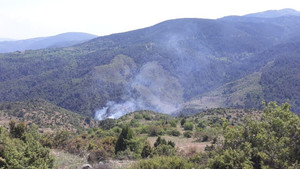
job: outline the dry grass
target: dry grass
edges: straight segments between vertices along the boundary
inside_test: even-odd
[[[184,154],[190,154],[192,150],[193,151],[198,152],[203,152],[206,146],[207,145],[211,145],[211,143],[209,142],[196,142],[196,138],[187,138],[181,137],[165,136],[160,137],[163,138],[169,141],[169,140],[174,142],[176,146],[179,149],[179,153],[180,152]],[[148,139],[147,139],[150,143],[153,146],[157,138],[158,137],[148,137]]]
[[[81,157],[68,153],[58,150],[53,150],[52,148],[51,153],[55,159],[54,163],[54,167],[57,169],[81,169],[83,165],[88,163],[85,157]]]

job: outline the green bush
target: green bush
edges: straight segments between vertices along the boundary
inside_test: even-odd
[[[156,155],[160,155],[159,156],[163,155],[167,156],[174,155],[176,154],[175,143],[171,141],[169,141],[167,142],[164,138],[158,137],[155,143],[154,144],[154,152],[152,152]]]
[[[181,127],[182,126],[185,124],[186,120],[187,119],[183,118],[180,123],[181,123]]]
[[[189,138],[190,138],[194,135],[193,134],[191,131],[188,131],[184,132],[184,137]]]
[[[181,135],[181,134],[178,130],[174,129],[175,130],[168,131],[168,134],[172,136],[176,136],[176,137]]]
[[[172,146],[168,144],[162,144],[158,145],[158,146],[154,148],[154,154],[160,156],[171,156],[176,155],[176,149]]]
[[[134,164],[129,168],[134,169],[187,169],[196,168],[196,165],[192,163],[187,161],[188,160],[175,156],[171,156],[173,157],[156,157],[149,159],[141,160],[137,163]]]
[[[170,126],[176,128],[177,126],[177,121],[175,120],[171,120],[170,122]]]
[[[141,124],[137,121],[139,120],[133,119],[130,121],[130,126],[135,127],[139,127],[140,125]]]
[[[143,117],[143,115],[141,114],[135,114],[134,117],[134,119],[142,119]]]
[[[13,134],[11,132],[10,134],[2,127],[0,127],[0,141],[1,139],[0,148],[1,152],[0,153],[0,168],[53,168],[54,158],[50,154],[50,150],[42,146],[39,141],[40,136],[37,130],[31,130],[25,131],[23,127],[25,123],[21,123],[15,126],[20,126],[21,130]],[[18,137],[20,133],[22,138]]]
[[[290,105],[286,103],[279,107],[276,103],[270,103],[265,108],[261,118],[264,119],[260,121],[250,118],[246,119],[242,126],[230,126],[227,121],[223,121],[224,139],[223,149],[217,152],[213,158],[209,160],[209,168],[284,168],[294,168],[298,165],[299,167],[300,155],[300,118],[292,112],[290,110]]]
[[[147,141],[144,146],[141,154],[142,158],[152,157],[153,153],[153,151],[151,147],[149,142]]]
[[[163,144],[167,144],[166,140],[164,138],[158,137],[155,143],[154,142],[154,147],[158,147],[156,146]]]
[[[125,151],[120,151],[117,153],[115,158],[121,160],[134,160],[139,158],[141,156],[132,151],[128,148],[129,149],[123,150]]]
[[[197,126],[198,127],[202,129],[204,129],[205,128],[207,124],[203,121],[200,121]]]
[[[189,122],[185,122],[183,126],[184,128],[184,130],[188,130],[192,131],[193,129],[193,123]]]
[[[143,116],[145,120],[151,120],[152,119],[150,114],[148,113],[143,113]]]

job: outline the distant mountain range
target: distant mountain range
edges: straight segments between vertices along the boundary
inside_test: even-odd
[[[97,36],[85,33],[79,33],[74,32],[70,33],[65,33],[54,36],[47,37],[31,38],[33,39],[18,40],[4,39],[0,39],[0,53],[5,53],[17,51],[30,50],[42,49],[46,48],[65,47],[73,45],[84,42],[97,37]]]
[[[268,18],[272,18],[286,16],[300,16],[300,12],[293,9],[285,8],[287,9],[277,10],[270,10],[263,12],[256,13],[244,15],[247,17],[255,17]]]
[[[86,42],[69,47],[61,48],[34,50],[0,54],[0,102],[9,102],[24,101],[32,99],[43,99],[68,110],[102,119],[119,117],[124,114],[136,110],[147,109],[165,113],[192,113],[204,109],[218,107],[261,108],[261,101],[272,101],[285,102],[289,100],[293,107],[293,111],[300,114],[300,17],[297,13],[293,15],[287,10],[281,10],[272,16],[267,12],[242,16],[230,16],[214,20],[210,19],[178,19],[166,21],[147,28],[96,38]],[[279,13],[289,13],[288,15]]]
[[[14,39],[4,38],[0,38],[0,42],[5,41],[14,41]]]

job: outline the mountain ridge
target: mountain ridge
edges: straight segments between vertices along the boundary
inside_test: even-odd
[[[300,16],[300,12],[291,8],[283,8],[285,9],[275,10],[268,10],[263,12],[259,12],[245,15],[243,16],[250,17],[255,17],[270,18],[286,16]]]
[[[0,70],[0,102],[9,101],[18,101],[33,98],[41,98],[49,101],[54,104],[72,111],[94,117],[95,112],[102,112],[103,117],[114,115],[142,109],[147,109],[166,113],[165,109],[184,109],[183,105],[196,97],[205,98],[206,94],[228,84],[243,86],[254,78],[258,81],[254,85],[264,88],[257,93],[253,92],[249,88],[246,93],[240,94],[237,90],[236,95],[240,95],[244,99],[238,104],[257,108],[260,100],[275,101],[284,102],[285,93],[266,95],[271,87],[269,83],[275,80],[277,87],[276,92],[286,88],[298,90],[294,83],[284,83],[276,80],[276,76],[272,74],[271,79],[261,83],[261,77],[267,78],[262,73],[260,77],[250,75],[259,71],[269,63],[287,55],[298,56],[296,47],[299,41],[294,35],[299,35],[298,27],[300,23],[300,17],[283,16],[278,18],[266,18],[232,17],[213,20],[209,19],[196,19],[191,18],[171,20],[160,23],[150,27],[128,32],[99,37],[86,42],[69,47],[58,49],[46,49],[16,53],[0,54],[1,65]],[[297,96],[289,94],[290,99],[295,106],[295,111],[299,112],[299,102]],[[220,104],[211,104],[217,107],[222,106],[235,106],[235,102],[223,104],[222,99]],[[284,67],[293,64],[297,68],[298,62],[288,63]],[[292,82],[297,76],[286,79]],[[215,100],[213,99],[209,102],[204,103],[210,104]],[[293,69],[293,73],[299,70]],[[255,100],[259,94],[259,99]]]
[[[47,48],[64,47],[71,46],[80,43],[84,42],[97,37],[97,36],[91,34],[76,32],[67,32],[69,33],[64,33],[52,36],[46,37],[40,37],[28,39],[21,40],[5,41],[0,41],[0,53],[5,53],[17,51],[32,50]]]

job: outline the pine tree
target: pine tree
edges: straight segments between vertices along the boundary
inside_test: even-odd
[[[152,155],[152,149],[149,142],[147,141],[144,146],[141,154],[142,158],[145,158],[153,156]]]
[[[124,126],[122,129],[122,131],[118,138],[115,148],[115,154],[117,154],[117,152],[126,150],[128,145],[128,141],[132,139],[133,137],[134,139],[134,134],[132,130],[128,126]]]

